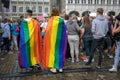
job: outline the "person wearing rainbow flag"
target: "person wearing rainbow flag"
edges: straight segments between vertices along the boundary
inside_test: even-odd
[[[42,61],[43,65],[42,63],[43,68],[50,68],[50,70],[52,73],[56,73],[58,68],[59,72],[63,72],[63,70],[65,58],[67,43],[66,27],[64,21],[60,16],[59,18],[59,12],[57,8],[53,8],[52,11],[50,19],[49,18],[46,30],[44,37],[44,53],[42,59]]]
[[[30,68],[34,69],[34,66],[38,66],[36,65],[41,63],[42,44],[42,38],[40,29],[40,25],[39,25],[38,21],[32,18],[32,12],[31,10],[27,10],[26,19],[22,20],[21,24],[20,25],[20,50],[18,59],[20,67],[23,68]]]

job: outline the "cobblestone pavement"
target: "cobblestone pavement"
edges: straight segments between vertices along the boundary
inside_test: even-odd
[[[33,74],[30,76],[19,77],[5,78],[0,78],[0,80],[120,80],[120,70],[116,73],[112,73],[108,71],[94,71],[90,72],[90,71],[81,72],[77,71],[79,72],[75,71],[71,72],[70,71],[67,73],[50,74],[38,75]],[[26,72],[26,70],[24,69],[20,69],[18,64],[17,53],[9,54],[5,53],[7,54],[0,53],[0,74],[9,74],[21,72]],[[74,69],[72,70],[79,68],[87,68],[92,67],[94,69],[96,65],[97,59],[97,55],[95,58],[95,62],[90,65],[92,66],[85,66],[83,61],[82,60],[78,63],[71,63],[70,61],[66,61],[65,66],[64,68],[67,69]],[[105,57],[103,61],[102,67],[104,68],[109,67],[111,67],[113,63],[113,59],[108,59],[110,58]]]

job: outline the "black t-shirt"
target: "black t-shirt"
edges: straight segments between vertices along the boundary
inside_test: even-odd
[[[120,41],[120,32],[119,32],[114,35],[114,39],[117,41]]]

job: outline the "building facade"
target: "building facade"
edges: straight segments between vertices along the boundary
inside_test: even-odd
[[[72,11],[79,11],[77,12],[81,13],[88,10],[92,12],[96,12],[96,9],[101,7],[102,8],[104,9],[105,13],[112,10],[116,12],[120,12],[120,0],[66,0],[66,6],[65,10],[66,8],[66,13],[70,13]]]
[[[50,0],[50,10],[52,10],[52,8],[57,7],[61,13],[62,12],[65,11],[65,7],[66,5],[65,0]]]
[[[22,15],[25,16],[26,10],[31,9],[33,12],[33,17],[37,17],[36,18],[40,16],[40,15],[44,13],[49,14],[50,13],[50,9],[49,5],[50,7],[49,0],[10,0],[10,5],[9,9],[5,9],[5,12],[4,12],[8,17],[13,18],[18,18]]]

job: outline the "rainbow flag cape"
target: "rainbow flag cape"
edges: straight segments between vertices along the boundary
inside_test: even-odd
[[[30,21],[23,20],[20,26],[20,52],[18,57],[19,61],[19,64],[21,68],[30,68],[28,67],[32,66],[36,64],[39,64],[41,60],[42,46],[42,39],[40,29],[40,27],[37,21],[33,19],[29,20]]]
[[[64,64],[66,51],[67,43],[66,27],[63,19],[58,16],[53,16],[55,17],[51,17],[48,22],[48,23],[44,37],[44,52],[42,60],[43,60],[42,62],[43,68],[47,67],[52,68],[63,68]]]
[[[42,35],[43,37],[45,33],[45,29],[43,27],[42,31]]]

